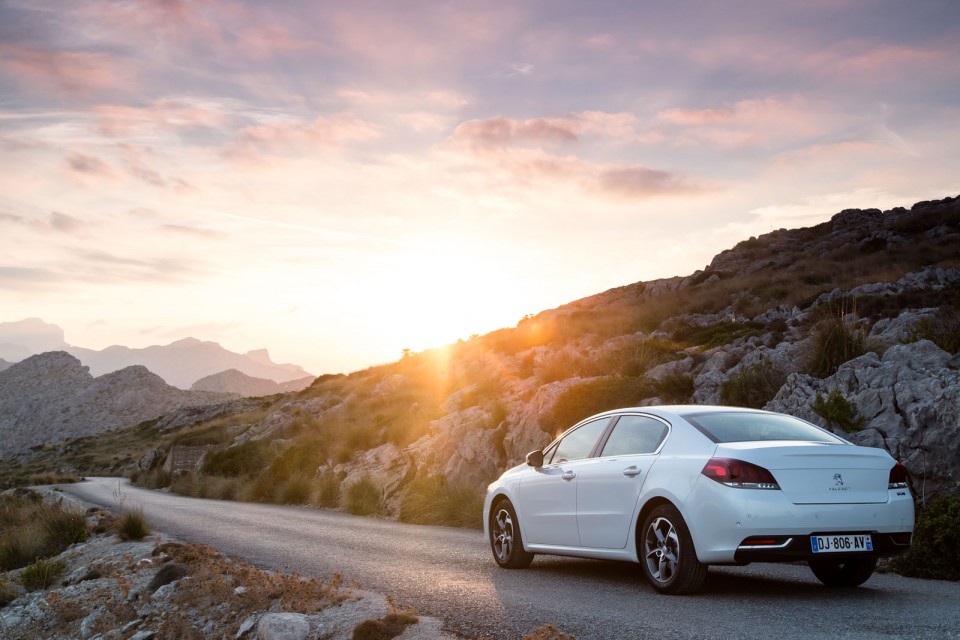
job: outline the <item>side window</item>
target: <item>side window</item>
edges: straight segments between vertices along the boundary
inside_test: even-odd
[[[654,453],[667,434],[668,430],[667,426],[661,422],[652,418],[641,416],[627,415],[621,417],[607,441],[601,455],[608,456]]]
[[[550,462],[551,464],[580,459],[588,457],[594,445],[608,423],[610,418],[603,418],[585,424],[568,434],[560,441]]]

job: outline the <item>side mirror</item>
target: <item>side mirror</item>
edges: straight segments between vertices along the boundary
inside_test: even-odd
[[[526,464],[532,467],[539,468],[543,466],[544,461],[543,452],[538,450],[530,452],[526,456]]]

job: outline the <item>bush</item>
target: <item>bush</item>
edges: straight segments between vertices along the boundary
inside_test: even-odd
[[[53,584],[57,578],[61,575],[66,565],[65,560],[59,559],[40,559],[24,568],[19,577],[19,581],[27,590],[32,591],[41,589],[45,589]]]
[[[205,456],[202,471],[206,473],[231,477],[250,476],[260,472],[269,462],[266,450],[266,443],[260,440],[250,440],[239,445],[216,451],[210,452]]]
[[[0,576],[0,608],[5,606],[17,597],[17,593],[9,585],[6,579]]]
[[[814,412],[824,418],[831,427],[839,428],[846,432],[858,431],[863,428],[864,422],[863,417],[858,415],[857,408],[844,397],[838,389],[832,389],[825,399],[822,394],[818,393],[815,399],[813,408]]]
[[[663,378],[652,383],[651,387],[652,393],[667,403],[675,404],[688,402],[691,398],[695,388],[693,378],[690,374],[676,373],[667,375]]]
[[[865,353],[866,349],[862,332],[838,317],[823,321],[816,325],[813,331],[813,339],[807,355],[807,361],[806,372],[816,378],[825,378],[835,373],[840,365]]]
[[[764,358],[752,366],[742,366],[722,383],[720,391],[720,402],[725,405],[746,407],[760,409],[773,399],[786,380],[786,375],[767,358]]]
[[[326,508],[334,508],[338,506],[340,499],[340,481],[334,473],[330,471],[326,471],[315,479],[313,483],[313,490],[312,501],[314,505]]]
[[[894,559],[892,565],[893,569],[903,575],[916,578],[960,581],[960,496],[941,496],[929,502],[924,508],[918,510],[912,546],[907,554]]]
[[[554,625],[546,624],[523,636],[522,640],[576,640],[575,636],[568,634],[557,629]]]
[[[960,353],[960,312],[957,308],[941,307],[933,317],[922,318],[911,333],[910,341],[925,339],[932,341],[945,351],[952,354]]]
[[[541,418],[541,428],[554,436],[585,418],[603,411],[636,405],[642,399],[650,396],[650,390],[643,378],[612,376],[587,381],[572,386],[559,396],[550,414]]]
[[[75,543],[82,542],[88,539],[85,517],[82,513],[72,510],[57,510],[42,521],[43,528],[45,534],[44,538],[48,545],[56,549],[63,549]]]
[[[115,522],[114,527],[119,538],[124,541],[135,540],[141,540],[151,533],[142,507],[135,507],[133,508],[125,509],[119,519]]]
[[[4,496],[0,501],[0,570],[9,570],[23,567],[42,557],[57,555],[72,544],[88,539],[84,514],[58,504],[50,504],[42,501],[35,492],[24,495]]]
[[[280,504],[306,504],[309,500],[312,488],[310,478],[307,474],[300,473],[291,476],[277,487],[275,497],[275,501]]]
[[[462,487],[451,488],[443,476],[416,479],[405,491],[401,500],[399,517],[401,521],[419,524],[431,524],[482,529],[483,495],[481,491]]]
[[[357,515],[371,515],[379,513],[382,509],[381,490],[374,481],[367,476],[363,476],[358,480],[345,488],[342,507],[350,513]]]

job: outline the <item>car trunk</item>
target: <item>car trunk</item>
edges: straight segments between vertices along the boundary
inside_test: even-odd
[[[715,455],[747,461],[766,468],[773,474],[785,496],[795,504],[849,504],[884,503],[888,501],[889,472],[894,463],[887,453],[879,449],[861,448],[845,445],[833,445],[809,443],[756,442],[718,444]]]

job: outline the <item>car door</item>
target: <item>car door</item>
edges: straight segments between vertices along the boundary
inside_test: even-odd
[[[592,453],[610,418],[606,417],[585,423],[568,432],[557,443],[546,450],[544,463],[542,467],[532,469],[521,481],[519,489],[520,509],[519,517],[525,539],[528,543],[579,547],[579,536],[577,522],[577,478],[580,467]]]
[[[626,546],[634,512],[644,481],[670,429],[666,423],[652,417],[640,415],[622,415],[617,419],[598,456],[586,462],[578,471],[577,498],[577,520],[581,546],[590,548],[621,549]]]

